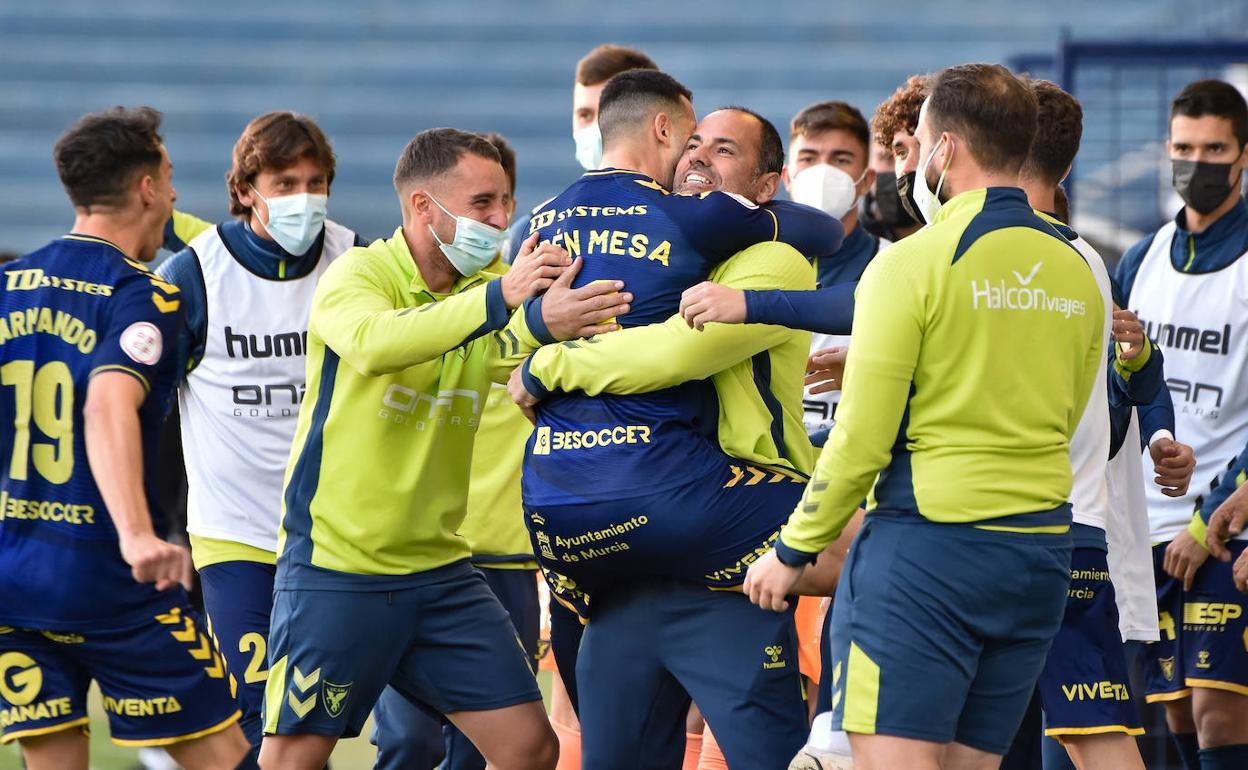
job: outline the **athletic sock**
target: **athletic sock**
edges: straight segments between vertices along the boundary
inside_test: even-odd
[[[685,753],[682,765],[682,770],[697,770],[702,752],[703,742],[703,735],[700,733],[687,733]]]
[[[1178,751],[1185,770],[1201,770],[1202,765],[1199,753],[1199,747],[1196,733],[1171,733],[1172,740]]]
[[[723,754],[713,733],[708,725],[703,734],[702,752],[698,770],[728,770]]]
[[[1242,770],[1248,767],[1248,744],[1236,744],[1210,748],[1199,749],[1199,770]]]

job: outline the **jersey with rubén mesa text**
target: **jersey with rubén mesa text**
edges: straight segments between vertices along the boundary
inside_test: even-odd
[[[0,446],[0,596],[0,625],[55,631],[75,631],[126,622],[128,615],[149,614],[147,608],[159,595],[152,584],[136,584],[120,554],[116,531],[91,471],[86,452],[84,406],[91,377],[104,372],[121,372],[135,378],[148,393],[139,410],[143,447],[144,483],[156,533],[163,537],[166,523],[153,494],[158,439],[176,379],[174,345],[182,311],[178,291],[104,239],[70,234],[6,266],[0,274],[0,425],[6,426]]]
[[[753,244],[771,241],[787,242],[810,259],[830,254],[840,247],[843,229],[839,221],[816,209],[785,202],[762,207],[721,191],[694,195],[671,194],[648,175],[630,171],[606,169],[588,173],[532,216],[529,231],[585,260],[575,283],[579,286],[600,280],[621,280],[633,297],[629,312],[617,320],[624,328],[664,322],[678,310],[682,292],[705,279],[713,267]],[[525,505],[573,504],[612,495],[625,497],[681,486],[705,473],[709,463],[700,461],[699,452],[719,452],[716,431],[718,408],[714,389],[708,381],[693,381],[647,394],[623,396],[559,393],[542,402],[524,471]],[[568,345],[596,345],[591,339],[564,343]]]

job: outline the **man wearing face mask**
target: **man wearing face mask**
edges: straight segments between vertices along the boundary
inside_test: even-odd
[[[870,139],[867,123],[859,111],[845,102],[831,101],[810,105],[792,119],[788,164],[783,175],[793,201],[819,208],[841,220],[845,230],[845,239],[837,253],[819,259],[816,263],[818,287],[825,288],[848,282],[856,282],[879,250],[889,244],[859,225],[859,198],[876,183],[876,173],[869,167]],[[822,447],[834,422],[834,415],[840,391],[809,393],[804,397],[805,423],[813,444]],[[849,344],[849,335],[814,334],[811,343],[812,354],[829,348]],[[774,295],[761,295],[754,300],[774,301]],[[757,314],[767,315],[767,307],[755,308]]]
[[[601,134],[598,124],[599,99],[607,81],[619,73],[636,69],[658,69],[658,65],[646,54],[633,48],[611,44],[603,44],[591,50],[577,63],[572,96],[572,137],[575,147],[575,159],[585,171],[601,169],[603,151]],[[516,221],[509,230],[508,261],[513,261],[529,232],[529,217],[545,205],[546,201]]]
[[[840,531],[869,491],[867,516],[846,560],[832,619],[833,728],[848,731],[856,760],[869,767],[984,769],[998,767],[1024,713],[1065,607],[1070,561],[1070,440],[1097,378],[1104,376],[1103,301],[1088,264],[1060,233],[1033,211],[1016,181],[1036,131],[1037,100],[1027,87],[1000,65],[971,64],[950,68],[935,75],[916,130],[921,152],[916,200],[930,226],[881,253],[866,270],[857,292],[855,342],[850,350],[839,417],[808,488],[773,549],[751,565],[744,589],[761,606],[780,610],[804,568]]]
[[[392,238],[350,250],[331,265],[316,287],[308,323],[306,408],[301,409],[286,476],[275,580],[261,766],[312,770],[323,767],[339,736],[357,736],[378,696],[387,685],[449,719],[476,745],[490,766],[510,770],[554,768],[557,750],[531,670],[505,611],[471,564],[467,541],[455,534],[465,515],[472,448],[492,366],[516,338],[507,326],[512,310],[535,292],[550,289],[541,320],[549,329],[563,307],[623,289],[617,281],[573,292],[565,253],[549,247],[521,260],[501,279],[480,270],[496,257],[510,207],[509,185],[496,149],[481,136],[453,129],[429,129],[411,140],[396,165],[394,181],[404,220]],[[611,330],[599,321],[625,311],[608,296],[595,314],[569,313],[567,329],[551,333],[566,337]]]
[[[864,199],[864,211],[862,225],[877,237],[890,242],[899,240],[915,232],[921,227],[903,207],[898,189],[895,159],[890,148],[873,139],[871,145],[870,166],[875,172],[875,183]]]
[[[1248,765],[1248,654],[1243,643],[1248,628],[1228,563],[1205,560],[1205,521],[1210,512],[1201,499],[1218,484],[1226,469],[1248,441],[1248,390],[1243,383],[1248,347],[1241,338],[1248,325],[1248,207],[1241,197],[1244,168],[1248,166],[1248,108],[1237,88],[1223,81],[1205,80],[1187,85],[1172,103],[1168,144],[1174,185],[1185,204],[1173,221],[1125,252],[1116,274],[1131,307],[1166,351],[1168,382],[1174,398],[1176,432],[1194,451],[1198,474],[1184,496],[1170,499],[1148,484],[1146,493],[1154,551],[1162,641],[1144,652],[1147,699],[1165,704],[1168,724],[1188,768],[1219,769]],[[1236,555],[1245,549],[1245,535],[1240,534],[1226,546]],[[1226,614],[1212,614],[1210,608],[1228,608]]]
[[[236,143],[227,182],[231,211],[238,219],[202,231],[190,240],[188,247],[162,264],[158,273],[181,289],[188,312],[176,348],[183,380],[179,389],[179,410],[188,484],[188,527],[195,566],[200,575],[206,609],[237,685],[244,712],[242,726],[253,746],[259,748],[269,626],[282,479],[304,390],[307,317],[317,281],[334,258],[364,240],[325,216],[336,158],[325,135],[311,118],[288,112],[271,112],[251,120]]]
[[[916,131],[920,108],[927,94],[927,77],[914,74],[884,102],[878,106],[872,118],[872,131],[875,143],[890,150],[894,160],[894,179],[902,209],[908,218],[919,226],[925,223],[914,199],[915,189],[915,177],[918,165]]]

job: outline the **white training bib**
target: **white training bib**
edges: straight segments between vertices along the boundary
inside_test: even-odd
[[[1146,481],[1141,455],[1133,449],[1140,445],[1138,416],[1133,409],[1129,425],[1121,449],[1109,462],[1106,472],[1110,506],[1110,522],[1106,532],[1108,547],[1108,565],[1119,615],[1119,628],[1123,641],[1159,641],[1158,613],[1145,490]],[[1151,475],[1146,482],[1152,484]]]
[[[1129,449],[1118,453],[1112,462],[1108,460],[1112,441],[1106,376],[1095,379],[1089,400],[1071,441],[1072,487],[1070,496],[1073,522],[1106,531],[1109,571],[1119,611],[1119,627],[1123,640],[1155,641],[1157,637],[1156,595],[1151,578],[1152,559],[1148,534],[1147,510],[1142,501],[1142,487],[1134,495],[1124,495],[1125,479],[1142,478],[1139,455]],[[1086,260],[1095,278],[1105,309],[1103,328],[1108,351],[1116,350],[1112,334],[1113,304],[1111,279],[1103,260],[1093,247],[1079,236],[1070,242]],[[1134,426],[1134,413],[1131,432],[1125,446],[1138,446],[1138,430]],[[1145,580],[1138,580],[1140,575],[1151,576]]]
[[[188,244],[197,258],[204,281],[207,304],[206,344],[202,359],[188,374],[179,392],[181,431],[188,481],[188,532],[198,536],[241,543],[268,551],[276,551],[283,481],[304,393],[308,318],[317,282],[332,260],[354,246],[355,233],[327,220],[321,258],[308,276],[287,280],[270,280],[251,272],[233,256],[215,226],[199,235]]]
[[[1073,522],[1106,530],[1109,509],[1106,470],[1111,442],[1107,385],[1106,376],[1095,378],[1089,399],[1070,443],[1070,456],[1072,467],[1072,489],[1070,494]],[[1070,242],[1084,258],[1092,272],[1102,298],[1104,307],[1103,333],[1107,350],[1114,350],[1112,335],[1113,302],[1110,276],[1102,258],[1083,238],[1077,238]]]
[[[1145,486],[1153,542],[1167,542],[1188,525],[1198,505],[1217,484],[1230,462],[1242,452],[1248,440],[1248,385],[1242,382],[1248,360],[1248,261],[1243,254],[1224,269],[1202,274],[1184,273],[1174,268],[1169,255],[1177,227],[1172,221],[1158,231],[1141,264],[1128,303],[1145,324],[1147,333],[1164,349],[1167,384],[1174,402],[1177,440],[1192,447],[1197,465],[1187,494],[1178,498],[1167,497],[1151,482]],[[1145,456],[1144,463],[1151,469],[1151,457]]]
[[[823,430],[831,430],[835,423],[834,414],[842,393],[840,389],[812,395],[809,385],[803,391],[803,420],[808,436]],[[812,354],[820,350],[831,347],[844,347],[850,344],[851,335],[833,335],[812,333],[810,350]],[[881,238],[876,245],[876,255],[892,242]]]

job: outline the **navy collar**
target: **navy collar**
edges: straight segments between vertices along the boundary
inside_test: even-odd
[[[1175,216],[1174,220],[1177,230],[1176,235],[1185,238],[1190,237],[1195,239],[1197,244],[1211,246],[1230,237],[1242,239],[1246,228],[1248,228],[1248,203],[1241,197],[1236,204],[1201,233],[1194,233],[1186,228],[1185,208],[1181,208]]]

